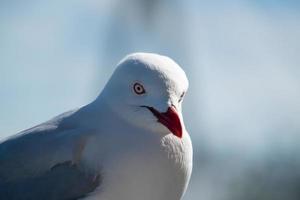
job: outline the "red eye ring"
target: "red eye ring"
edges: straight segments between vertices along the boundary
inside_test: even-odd
[[[138,83],[136,83],[133,85],[133,89],[136,94],[141,95],[145,93],[146,92],[142,84]]]

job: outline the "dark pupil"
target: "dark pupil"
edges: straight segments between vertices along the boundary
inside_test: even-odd
[[[142,86],[137,84],[137,86],[136,84],[134,88],[137,94],[138,92],[139,94],[143,92],[143,87]]]

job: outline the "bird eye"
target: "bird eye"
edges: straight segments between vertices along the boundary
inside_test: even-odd
[[[139,83],[135,83],[133,86],[134,92],[139,95],[144,94],[146,92],[143,86],[144,85],[142,85]]]
[[[183,92],[180,97],[178,101],[179,102],[181,102],[182,101],[185,94],[185,92]]]

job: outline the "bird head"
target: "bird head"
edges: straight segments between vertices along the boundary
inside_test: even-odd
[[[135,53],[127,56],[118,64],[116,69],[104,89],[100,96],[104,98],[107,105],[117,114],[130,123],[141,128],[150,130],[153,132],[160,133],[165,135],[171,133],[181,139],[184,130],[185,130],[182,114],[182,102],[185,94],[188,88],[188,80],[183,69],[171,59],[165,56],[149,53]]]

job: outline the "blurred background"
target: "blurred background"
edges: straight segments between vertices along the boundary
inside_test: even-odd
[[[91,101],[98,95],[114,69],[117,62],[128,53],[139,51],[162,53],[169,56],[179,63],[186,72],[190,82],[190,89],[184,101],[184,112],[185,122],[193,141],[195,154],[194,159],[194,169],[191,182],[184,200],[300,200],[300,11],[300,1],[286,0],[242,0],[210,1],[192,0],[188,1],[172,0],[64,0],[41,1],[33,0],[0,1],[0,139],[37,124],[65,111],[84,105]]]

